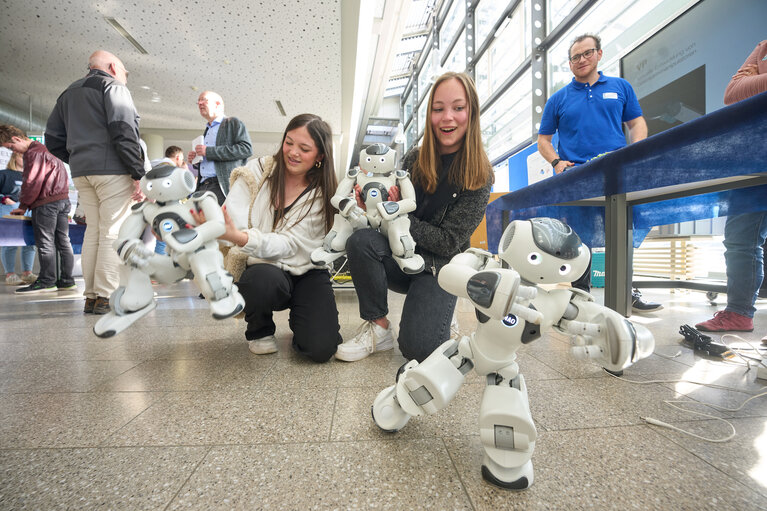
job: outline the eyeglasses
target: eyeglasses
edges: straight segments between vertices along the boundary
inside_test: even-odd
[[[574,63],[578,62],[581,58],[582,57],[586,59],[589,59],[597,50],[596,48],[592,48],[581,53],[573,55],[574,56],[569,57],[570,62]]]

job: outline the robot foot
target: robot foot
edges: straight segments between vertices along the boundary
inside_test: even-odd
[[[152,301],[149,305],[136,311],[118,315],[113,309],[101,318],[94,326],[93,331],[99,337],[106,338],[111,337],[123,331],[139,319],[147,314],[156,308],[156,302]]]
[[[488,482],[494,485],[505,489],[514,490],[523,490],[529,488],[533,483],[533,469],[531,461],[527,461],[523,466],[514,468],[502,467],[490,459],[486,457],[481,470],[483,478]]]
[[[318,265],[328,265],[345,254],[347,252],[343,251],[337,252],[324,250],[324,247],[320,247],[311,252],[310,258],[313,264]]]
[[[371,411],[374,421],[378,427],[387,432],[393,433],[398,431],[404,427],[410,419],[410,415],[405,412],[400,406],[396,399],[396,386],[390,386],[379,393],[371,407]]]
[[[393,255],[392,256],[403,272],[407,274],[415,274],[419,273],[424,270],[425,266],[423,258],[419,255],[416,254],[411,257],[404,258]]]
[[[243,297],[234,288],[228,296],[220,300],[209,302],[211,313],[214,319],[220,320],[229,318],[235,316],[244,310],[245,303]]]

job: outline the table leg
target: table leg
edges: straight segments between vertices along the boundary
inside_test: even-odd
[[[605,239],[606,243],[605,256],[605,305],[627,317],[631,316],[631,292],[633,248],[633,227],[631,206],[627,204],[625,193],[607,197],[605,208]]]

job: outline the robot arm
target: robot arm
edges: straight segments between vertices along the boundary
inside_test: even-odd
[[[416,209],[415,195],[415,191],[407,171],[401,170],[397,170],[395,173],[396,180],[400,190],[401,199],[398,201],[388,201],[382,202],[377,205],[378,210],[382,218],[386,220],[390,220],[400,216],[408,214]]]
[[[349,216],[356,207],[360,212],[365,213],[356,204],[353,194],[354,185],[356,184],[359,168],[356,167],[347,171],[346,176],[342,179],[337,188],[336,192],[329,202],[345,217]]]
[[[146,267],[154,252],[146,248],[141,239],[143,233],[147,225],[144,215],[144,210],[153,206],[151,203],[145,201],[132,206],[132,214],[124,221],[119,231],[117,240],[112,244],[122,261],[136,268],[142,268]]]
[[[178,253],[191,253],[197,250],[206,243],[219,237],[226,231],[223,213],[213,192],[205,192],[200,194],[196,193],[192,195],[190,203],[205,215],[206,222],[194,227],[179,230],[164,238],[169,247]]]

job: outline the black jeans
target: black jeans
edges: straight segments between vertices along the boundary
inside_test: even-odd
[[[202,181],[202,178],[199,178],[197,186],[196,191],[203,191],[201,192],[209,191],[213,192],[216,196],[220,207],[224,202],[226,198],[221,188],[217,177],[210,177]]]
[[[273,311],[290,309],[289,325],[293,335],[293,347],[298,352],[317,362],[325,362],[333,356],[342,339],[339,332],[338,313],[328,270],[311,270],[300,276],[292,275],[271,264],[264,263],[248,266],[237,283],[239,290],[245,301],[246,339],[253,340],[275,334],[276,327],[273,320]]]
[[[31,217],[40,266],[40,271],[37,281],[46,287],[55,286],[58,279],[67,284],[75,283],[72,275],[74,260],[73,252],[68,234],[68,211],[72,207],[68,199],[62,199],[33,208]],[[60,274],[57,278],[57,253],[60,260]]]
[[[439,285],[436,277],[429,270],[413,275],[404,274],[392,257],[388,239],[380,233],[371,229],[364,229],[354,232],[347,242],[347,257],[352,280],[358,296],[361,319],[371,321],[388,315],[387,289],[406,295],[400,321],[398,341],[400,350],[407,359],[423,360],[450,337],[450,325],[457,298],[443,290]]]

